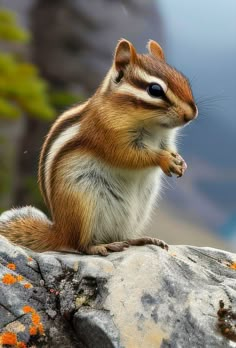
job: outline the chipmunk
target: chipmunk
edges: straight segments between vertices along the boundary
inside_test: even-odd
[[[196,118],[198,112],[188,80],[182,74],[166,63],[163,51],[157,42],[150,40],[147,45],[148,54],[139,54],[129,41],[122,39],[118,42],[114,55],[113,63],[103,82],[92,97],[82,104],[71,108],[60,116],[51,127],[42,148],[39,164],[39,183],[42,194],[52,216],[52,222],[40,211],[30,206],[5,212],[0,217],[0,233],[13,242],[37,251],[58,250],[74,250],[90,254],[106,255],[111,251],[122,251],[130,245],[154,244],[167,249],[166,243],[156,238],[139,237],[149,217],[161,187],[161,179],[163,171],[169,177],[171,173],[182,176],[187,166],[184,160],[176,151],[175,141],[177,130]]]

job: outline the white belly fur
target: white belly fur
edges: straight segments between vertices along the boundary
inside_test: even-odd
[[[78,191],[86,191],[96,202],[94,226],[93,231],[93,239],[95,243],[105,243],[133,238],[141,234],[150,216],[152,208],[160,191],[161,177],[161,172],[159,168],[154,168],[139,170],[134,170],[118,169],[112,168],[103,163],[89,157],[78,158],[70,159],[70,163],[67,162],[65,175],[67,183],[73,183],[73,189],[75,186],[75,181]]]

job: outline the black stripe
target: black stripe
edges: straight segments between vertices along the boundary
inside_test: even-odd
[[[165,101],[161,100],[163,101],[163,105],[157,105],[143,101],[142,99],[137,96],[137,97],[130,95],[121,93],[117,93],[112,96],[112,100],[120,105],[124,105],[131,106],[135,108],[141,108],[149,110],[155,110],[162,109],[166,110],[166,106]]]
[[[48,133],[49,134],[46,140],[45,144],[41,153],[39,169],[39,179],[42,192],[43,195],[47,204],[48,205],[49,205],[49,201],[47,195],[46,188],[45,169],[46,159],[51,147],[54,142],[65,130],[79,122],[84,114],[83,110],[80,112],[70,116],[62,122],[58,123],[57,127],[53,130],[52,134]]]
[[[134,86],[140,89],[145,90],[146,90],[149,84],[149,83],[144,80],[141,79],[136,77],[132,77],[132,78],[128,80],[128,84],[129,83]]]
[[[140,88],[138,89],[145,90],[145,92],[150,84],[151,83],[146,82],[146,81],[139,78],[132,77],[128,82],[135,87]],[[160,99],[164,101],[172,106],[173,106],[173,104],[171,100],[164,94],[163,96],[158,99]],[[154,98],[153,98],[154,100],[156,99]]]

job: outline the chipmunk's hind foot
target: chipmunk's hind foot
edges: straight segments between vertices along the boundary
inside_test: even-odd
[[[136,239],[132,239],[128,240],[129,245],[134,246],[152,245],[155,245],[160,247],[166,250],[168,250],[169,247],[168,246],[164,241],[156,238],[148,237],[143,237]]]
[[[129,247],[129,242],[125,242],[115,242],[106,244],[94,245],[89,246],[85,251],[86,254],[93,255],[99,255],[106,256],[110,253],[108,252],[119,252],[123,251],[127,248]]]

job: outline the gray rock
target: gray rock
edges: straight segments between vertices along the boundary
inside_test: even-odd
[[[230,339],[223,335],[218,326],[219,301],[223,300],[226,308],[232,306],[233,311],[236,306],[236,270],[231,266],[236,260],[236,255],[215,249],[184,246],[171,246],[169,252],[153,246],[133,247],[124,252],[111,254],[107,257],[89,256],[72,253],[58,253],[54,252],[38,254],[11,244],[1,236],[0,251],[1,264],[0,269],[0,320],[1,340],[6,332],[12,332],[16,334],[18,342],[25,342],[27,346],[46,347],[113,348],[169,348],[236,347],[236,335],[232,334]],[[235,324],[235,320],[228,317],[228,324]],[[36,331],[37,335],[32,335]]]

